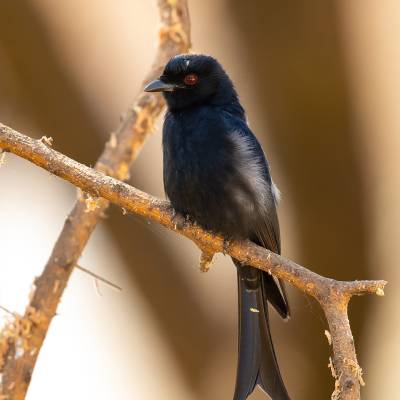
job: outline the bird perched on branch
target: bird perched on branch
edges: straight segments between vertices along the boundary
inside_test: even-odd
[[[164,184],[166,194],[176,212],[189,217],[203,228],[223,235],[228,239],[248,239],[276,253],[280,253],[280,234],[276,209],[279,193],[271,178],[268,162],[258,141],[247,124],[245,113],[231,80],[218,62],[208,55],[184,55],[173,57],[166,65],[162,76],[145,87],[146,92],[163,92],[168,108],[163,128]],[[234,400],[245,400],[258,384],[273,400],[289,400],[288,395],[280,373],[269,328],[268,303],[285,319],[289,317],[289,308],[283,284],[269,274],[233,260],[237,268],[239,305],[239,355]]]

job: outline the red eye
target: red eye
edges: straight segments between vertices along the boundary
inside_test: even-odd
[[[195,74],[189,74],[185,76],[183,81],[184,81],[185,84],[191,86],[195,85],[198,81],[198,76]]]

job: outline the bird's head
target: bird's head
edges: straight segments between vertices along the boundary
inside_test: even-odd
[[[236,92],[230,79],[217,60],[212,57],[204,55],[183,54],[174,57],[168,62],[160,78],[149,83],[144,89],[146,92],[163,92],[170,110],[178,110],[203,104],[218,105],[229,104],[237,100]]]

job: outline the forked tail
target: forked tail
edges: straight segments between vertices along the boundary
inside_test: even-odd
[[[273,278],[266,273],[247,266],[242,266],[235,262],[237,267],[238,281],[239,316],[239,350],[237,376],[234,400],[245,400],[253,391],[257,384],[274,400],[290,400],[281,376],[274,349],[269,326],[267,298],[274,297],[280,292],[277,286],[273,285]],[[271,294],[271,288],[278,291]]]

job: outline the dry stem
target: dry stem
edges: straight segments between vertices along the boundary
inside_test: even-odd
[[[205,261],[210,262],[210,254],[221,252],[228,254],[238,260],[270,273],[279,278],[285,280],[316,299],[323,309],[328,322],[333,351],[333,369],[336,373],[335,398],[343,400],[360,400],[361,369],[358,364],[347,312],[348,302],[352,296],[372,293],[382,296],[386,281],[339,281],[323,277],[279,255],[273,253],[248,241],[243,242],[225,241],[222,237],[205,231],[189,221],[184,219],[177,224],[175,215],[168,202],[153,197],[127,184],[81,164],[48,147],[41,141],[30,138],[0,124],[0,148],[24,158],[68,181],[93,197],[101,197],[119,206],[123,209],[145,217],[187,237],[196,243],[203,253]],[[48,328],[48,317],[38,303],[31,303],[30,311],[34,310],[38,318],[34,321],[28,319],[29,324],[37,330],[29,337],[27,351],[30,352],[35,344],[37,332]],[[52,298],[52,293],[42,291],[40,300],[45,304]],[[11,348],[7,354],[13,361],[16,357],[15,349]],[[10,359],[5,357],[5,363]]]
[[[21,352],[19,336],[13,327],[12,334],[6,334],[11,330],[5,330],[0,338],[0,399],[21,400],[25,398],[37,357],[49,327],[74,266],[78,263],[81,254],[93,230],[103,215],[109,204],[104,198],[98,198],[95,194],[89,198],[78,196],[77,202],[65,222],[63,229],[41,276],[36,279],[30,303],[21,319],[29,328],[23,338],[24,348]],[[162,96],[155,96],[140,92],[134,103],[128,111],[116,132],[111,134],[110,139],[96,164],[96,170],[123,180],[128,179],[130,166],[140,151],[146,138],[151,131],[155,120],[162,110],[164,103]],[[190,47],[190,26],[186,0],[158,0],[161,23],[157,53],[149,74],[144,81],[147,82],[159,76],[165,63],[174,55],[188,51]],[[53,142],[47,138],[40,142],[43,147],[50,148]],[[32,315],[40,315],[39,319],[32,320]],[[5,159],[1,156],[0,161]]]

